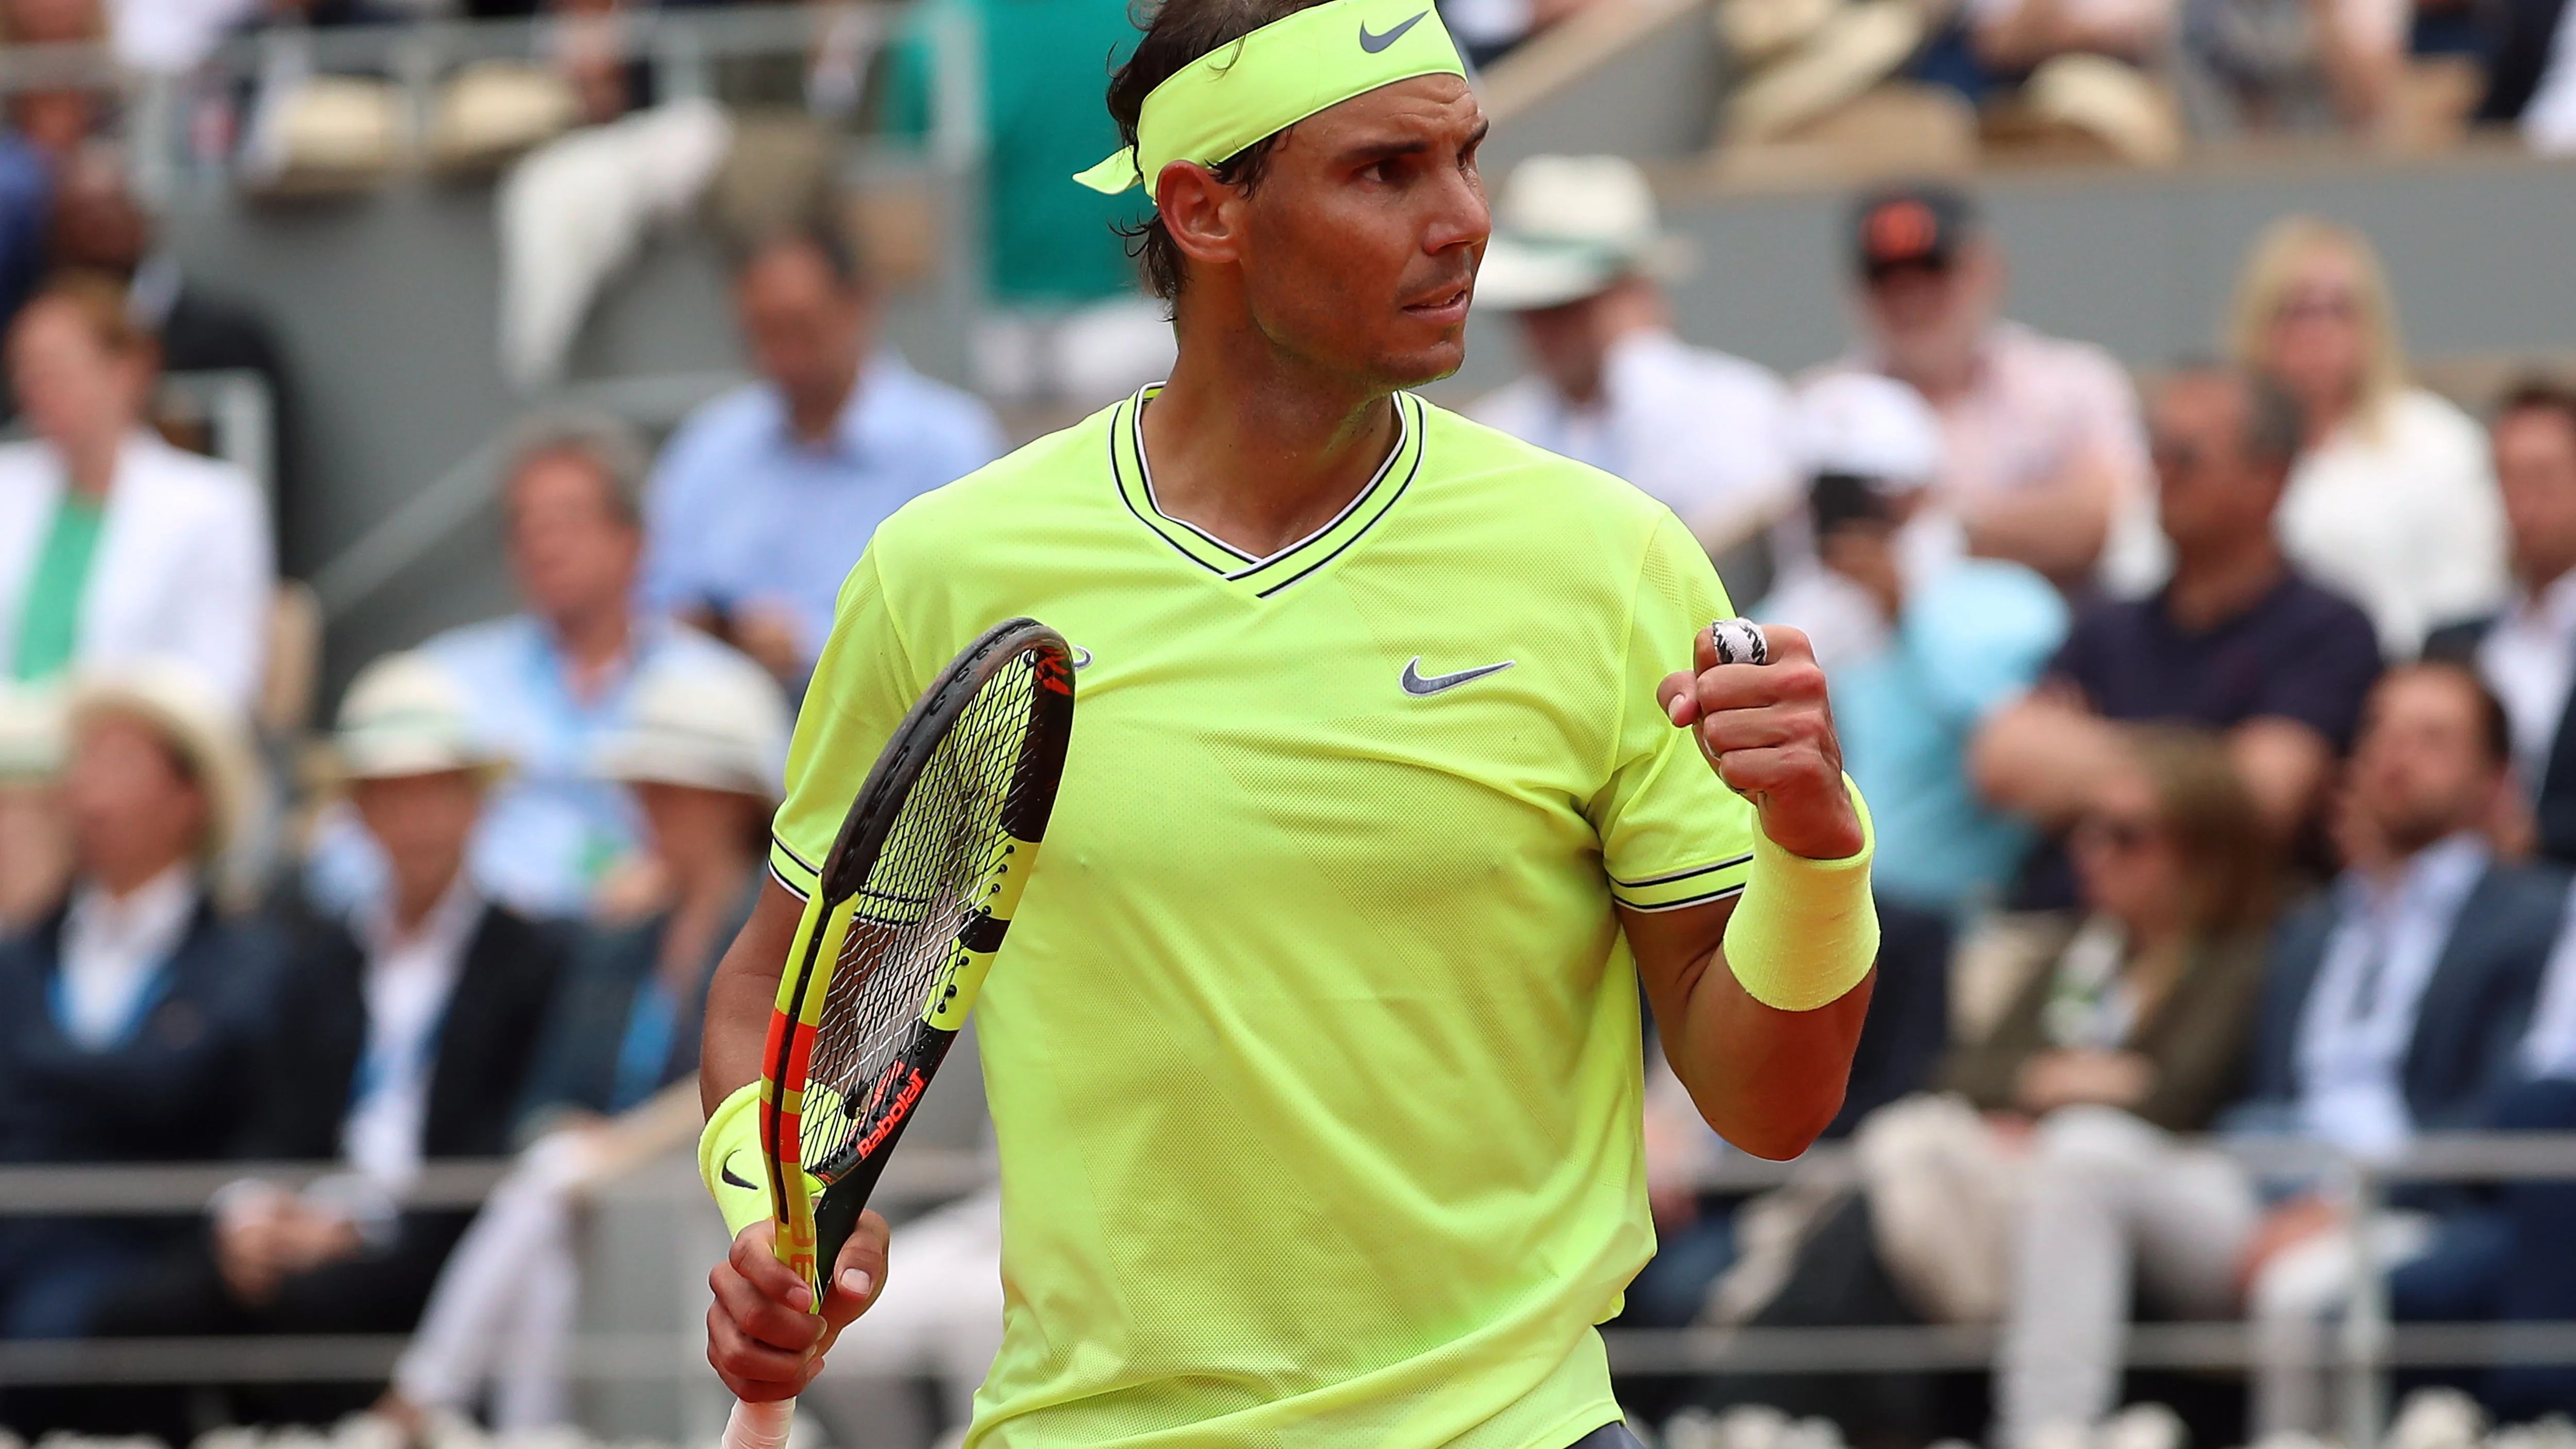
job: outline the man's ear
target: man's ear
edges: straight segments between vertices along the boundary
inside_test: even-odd
[[[1177,161],[1167,164],[1155,182],[1157,209],[1178,250],[1190,260],[1214,264],[1229,263],[1241,259],[1244,223],[1240,188],[1218,180],[1208,168],[1193,162]]]

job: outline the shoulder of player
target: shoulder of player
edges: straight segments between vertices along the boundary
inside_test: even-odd
[[[965,537],[988,541],[1002,531],[1046,527],[1050,510],[1081,498],[1087,490],[1106,488],[1107,412],[1036,439],[944,485],[913,497],[876,529],[871,545],[887,558],[919,548],[942,549]]]

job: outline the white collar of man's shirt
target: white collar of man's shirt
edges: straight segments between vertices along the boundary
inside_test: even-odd
[[[160,967],[179,948],[195,915],[199,893],[193,869],[185,861],[170,866],[121,898],[92,881],[78,885],[65,921],[61,967],[62,1030],[80,1044],[94,1050],[112,1045],[132,1030],[137,1006]]]
[[[2341,887],[2349,902],[2366,911],[2385,911],[2405,908],[2455,910],[2485,871],[2492,858],[2492,849],[2484,836],[2473,830],[2460,830],[2419,851],[2400,866],[2394,879],[2382,886],[2359,872],[2347,872]]]
[[[460,867],[454,880],[434,906],[410,932],[402,931],[394,921],[390,893],[360,912],[353,923],[370,963],[392,954],[431,951],[443,958],[460,957],[485,903],[468,870]]]
[[[2569,569],[2535,593],[2522,593],[2497,627],[2544,633],[2555,640],[2576,636],[2576,569]]]

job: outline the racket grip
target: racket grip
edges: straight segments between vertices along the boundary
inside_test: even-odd
[[[722,1440],[722,1449],[783,1449],[788,1440],[793,1416],[794,1400],[786,1399],[762,1403],[737,1401],[730,1414]]]

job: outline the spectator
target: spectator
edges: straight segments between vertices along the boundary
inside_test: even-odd
[[[2119,750],[2114,721],[2172,720],[2218,730],[2274,841],[2293,843],[2310,824],[2381,663],[2368,621],[2355,606],[2307,581],[2284,559],[2270,524],[2297,448],[2297,413],[2276,388],[2254,376],[2203,366],[2183,370],[2161,389],[2152,408],[2160,520],[2175,560],[2170,581],[2146,600],[2097,604],[2081,616],[2036,690],[1992,719],[1973,745],[1972,766],[1987,800],[2055,832],[2071,823]],[[2044,846],[2026,867],[2019,893],[2023,905],[2054,909],[2073,898],[2062,853]]]
[[[66,83],[14,91],[6,104],[12,130],[50,163],[64,161],[103,129],[111,106],[107,90]],[[97,44],[110,39],[108,23],[99,0],[0,0],[0,42],[13,46],[73,46]]]
[[[2353,761],[2345,871],[2328,894],[2285,921],[2270,954],[2248,1097],[2230,1116],[2236,1130],[2292,1133],[2374,1159],[2399,1151],[2413,1132],[2474,1127],[2518,1072],[2520,1042],[2568,892],[2558,872],[2498,861],[2478,832],[2505,787],[2509,746],[2502,712],[2470,673],[2448,665],[2413,665],[2394,670],[2374,688]],[[2065,1426],[2090,1424],[2112,1406],[2133,1262],[2189,1313],[2227,1312],[2244,1281],[2271,1357],[2258,1381],[2255,1434],[2316,1425],[2295,1360],[2307,1326],[2349,1286],[2350,1230],[2318,1198],[2296,1198],[2266,1212],[2249,1171],[2217,1149],[2183,1144],[2141,1124],[2088,1131],[2053,1155],[2054,1171],[2031,1183],[1998,1386],[2008,1446],[2039,1445]],[[2379,1245],[2412,1257],[2428,1235],[2404,1220],[2371,1226]]]
[[[600,887],[635,851],[639,837],[632,803],[591,769],[599,743],[625,727],[633,708],[635,680],[667,656],[731,658],[731,651],[669,621],[637,614],[633,603],[643,542],[638,500],[646,453],[632,429],[609,418],[556,413],[528,419],[510,441],[502,497],[508,553],[524,612],[442,633],[421,648],[465,683],[476,732],[510,762],[511,774],[493,793],[473,845],[471,868],[477,886],[494,899],[530,914],[568,916],[588,912]],[[327,907],[343,907],[381,895],[384,869],[373,847],[343,819],[326,829],[314,863],[314,894]]]
[[[2539,851],[2559,863],[2576,863],[2576,731],[2571,731],[2570,692],[2576,681],[2576,392],[2536,381],[2513,390],[2498,411],[2491,433],[2494,465],[2509,530],[2509,548],[2516,593],[2500,614],[2436,630],[2426,641],[2426,656],[2471,664],[2503,703],[2512,728],[2515,769],[2532,807]]]
[[[663,1088],[694,1079],[705,994],[715,965],[748,915],[764,879],[769,815],[779,799],[791,721],[779,689],[763,670],[739,658],[671,659],[639,680],[629,725],[603,745],[596,764],[635,793],[665,878],[667,904],[642,923],[596,931],[580,947],[540,1048],[521,1116],[521,1136],[543,1133],[460,1245],[429,1304],[415,1345],[397,1369],[392,1411],[408,1420],[429,1409],[468,1413],[492,1378],[494,1423],[505,1432],[558,1424],[570,1418],[563,1363],[577,1294],[574,1198],[581,1173],[607,1151],[603,1117],[633,1112]]]
[[[140,425],[158,369],[154,341],[128,317],[124,288],[97,274],[70,273],[51,281],[17,317],[8,334],[9,374],[37,438],[0,447],[0,649],[9,676],[25,683],[53,678],[74,667],[109,666],[151,655],[177,658],[198,671],[232,707],[247,708],[260,686],[273,579],[269,533],[258,488],[235,467],[172,448]]]
[[[930,132],[937,81],[933,27],[963,21],[980,37],[985,146],[983,209],[986,314],[974,337],[977,385],[986,396],[1010,401],[1068,402],[1086,409],[1115,400],[1166,374],[1176,352],[1166,309],[1141,292],[1121,235],[1148,209],[1133,193],[1112,197],[1065,181],[1123,145],[1101,102],[1108,74],[1132,50],[1138,34],[1123,0],[944,0],[912,8],[889,75],[887,113],[898,129],[918,137]]]
[[[2414,6],[2402,0],[2184,0],[2173,69],[2176,89],[2193,132],[2222,139],[2247,131],[2345,131],[2371,140],[2392,141],[2405,114],[2403,86]]]
[[[2278,519],[2287,555],[2309,575],[2364,605],[2390,658],[2412,658],[2429,629],[2495,607],[2506,594],[2504,524],[2484,442],[2473,420],[2442,398],[2408,384],[2393,305],[2381,268],[2367,240],[2349,227],[2296,216],[2276,222],[2258,240],[2241,275],[2229,345],[2239,364],[2265,373],[2299,404],[2304,444]]]
[[[464,866],[486,786],[501,765],[473,731],[466,683],[424,654],[395,654],[362,670],[343,702],[331,750],[357,810],[391,867],[387,898],[347,926],[319,925],[296,947],[276,1005],[277,1042],[251,1144],[262,1160],[340,1159],[348,1170],[297,1193],[250,1179],[224,1188],[210,1208],[212,1235],[106,1305],[96,1326],[111,1335],[399,1333],[410,1328],[470,1213],[396,1210],[394,1199],[431,1159],[492,1156],[503,1150],[562,959],[554,934],[485,899]],[[329,1423],[371,1397],[348,1386],[296,1385],[240,1394],[241,1418]]]
[[[2084,911],[2038,947],[2015,1001],[1987,1037],[1955,1048],[1944,1073],[1949,1098],[1913,1100],[1862,1125],[1862,1157],[1879,1244],[1907,1300],[1933,1322],[1991,1322],[2008,1296],[2014,1251],[2061,1227],[2047,1201],[2089,1141],[2132,1133],[2201,1132],[2239,1092],[2262,984],[2264,941],[2271,923],[2271,863],[2250,798],[2212,737],[2168,725],[2124,729],[2122,758],[2096,784],[2074,843]],[[2189,1298],[2194,1285],[2162,1279],[2163,1263],[2141,1260],[2138,1289],[2152,1304]]]
[[[1878,842],[1872,880],[1883,899],[1955,916],[1996,897],[2029,847],[2027,826],[1988,809],[1975,793],[1966,765],[1967,747],[1981,723],[2028,688],[2066,634],[2067,610],[2047,581],[2016,563],[1960,557],[1951,520],[1921,511],[1942,459],[1939,423],[1917,393],[1892,379],[1843,373],[1809,384],[1796,401],[1796,430],[1808,472],[1817,561],[1798,570],[1755,614],[1807,630],[1826,673],[1847,767],[1870,801]]]
[[[113,148],[93,143],[62,167],[51,227],[51,253],[55,266],[97,271],[115,277],[127,287],[127,309],[135,325],[158,338],[161,369],[170,373],[244,371],[256,374],[267,388],[276,516],[281,520],[294,516],[299,501],[291,464],[295,453],[293,393],[274,331],[257,311],[203,288],[184,273],[175,253],[162,245],[153,220],[130,190],[122,155]]]
[[[53,691],[0,685],[0,950],[11,939],[39,924],[62,901],[72,865],[71,844],[60,798],[59,779],[65,746],[61,701]]]
[[[1925,184],[1880,189],[1863,197],[1853,212],[1852,243],[1868,345],[1833,368],[1886,373],[1917,388],[1942,416],[1946,459],[1935,500],[1961,517],[1972,553],[2022,563],[2069,590],[2081,588],[2097,565],[2114,515],[2125,501],[2147,492],[2149,468],[2134,394],[2119,364],[2095,347],[2046,337],[1996,316],[2007,276],[2002,250],[1983,228],[1968,197],[1946,186]]]
[[[736,273],[734,301],[760,380],[699,408],[670,440],[650,485],[644,592],[650,607],[696,620],[792,684],[804,678],[829,631],[839,587],[878,523],[911,498],[981,467],[1000,453],[999,429],[980,401],[912,372],[896,354],[874,346],[875,304],[845,244],[825,231],[803,230],[780,235],[750,251]]]
[[[1646,177],[1624,157],[1531,157],[1511,171],[1496,207],[1496,228],[1475,283],[1478,302],[1513,313],[1535,372],[1476,402],[1470,415],[1515,437],[1619,475],[1673,509],[1714,555],[1745,541],[1793,507],[1799,480],[1789,450],[1787,393],[1775,375],[1736,356],[1686,345],[1675,334],[1659,279],[1671,272],[1678,240],[1662,232]]]
[[[219,913],[212,890],[219,862],[238,845],[256,793],[256,758],[240,720],[183,669],[157,664],[84,678],[70,702],[71,746],[61,785],[76,875],[68,897],[31,932],[0,948],[0,1163],[185,1161],[239,1155],[253,1121],[273,994],[274,958],[266,936]],[[79,1337],[92,1331],[100,1301],[162,1251],[191,1236],[188,1224],[146,1218],[105,1221],[0,1217],[0,1338]]]
[[[2491,15],[2495,26],[2487,86],[2473,119],[2480,124],[2514,124],[2531,150],[2548,155],[2563,155],[2576,149],[2576,22],[2570,22],[2566,0],[2509,0]]]

